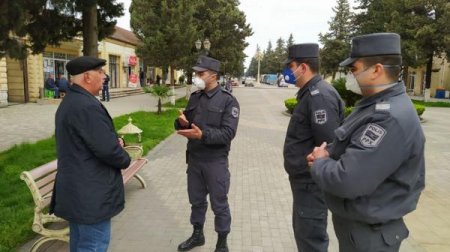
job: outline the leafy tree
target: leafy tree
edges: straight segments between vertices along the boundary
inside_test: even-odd
[[[334,15],[329,23],[329,32],[323,34],[319,34],[320,42],[324,45],[320,52],[321,54],[321,70],[323,74],[331,74],[334,81],[335,76],[339,69],[339,63],[347,57],[348,57],[350,50],[349,46],[350,42],[351,26],[351,14],[348,0],[337,0],[337,6],[333,8]]]
[[[84,55],[92,55],[97,56],[97,41],[113,33],[116,22],[113,18],[123,15],[123,6],[115,1],[103,0],[89,0],[85,1],[79,0],[74,1],[68,0],[41,0],[37,1],[23,0],[8,0],[0,2],[0,57],[7,56],[14,58],[21,59],[25,58],[29,49],[33,54],[42,53],[47,45],[58,45],[62,41],[70,40],[81,33],[83,34],[83,51]]]
[[[161,114],[162,110],[162,99],[164,99],[172,95],[170,88],[165,85],[154,85],[153,87],[149,88],[145,87],[144,90],[147,93],[149,93],[154,96],[158,98],[158,102],[157,107],[158,108],[157,113],[158,115]]]
[[[291,33],[286,43],[286,53],[288,53],[288,48],[293,45],[294,45],[294,41],[292,33]]]
[[[131,19],[131,26],[135,34],[140,38],[143,43],[138,46],[137,52],[149,65],[162,66],[163,70],[170,66],[171,72],[172,70],[170,83],[174,86],[174,70],[180,67],[185,61],[185,57],[191,54],[191,50],[195,40],[197,27],[194,21],[193,15],[198,6],[195,1],[183,0],[133,0],[130,7]]]

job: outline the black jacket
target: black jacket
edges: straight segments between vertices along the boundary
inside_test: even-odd
[[[291,179],[295,179],[300,182],[309,183],[313,183],[306,160],[306,156],[312,152],[315,146],[319,146],[324,142],[331,143],[334,138],[334,130],[340,126],[344,118],[344,105],[339,95],[335,89],[318,75],[316,75],[304,86],[299,91],[297,95],[297,104],[293,111],[289,124],[284,145],[284,166]]]
[[[130,157],[119,144],[112,120],[105,108],[95,97],[76,84],[72,84],[68,93],[60,105],[56,113],[55,128],[58,163],[58,169],[50,208],[50,212],[71,222],[82,224],[94,224],[111,218],[119,213],[124,207],[124,190],[121,169],[127,168],[130,163]]]
[[[204,159],[227,158],[230,148],[232,139],[234,138],[237,130],[239,118],[239,103],[233,95],[217,86],[217,87],[207,92],[203,91],[197,91],[192,94],[186,107],[184,113],[188,121],[198,126],[202,131],[202,139],[189,139],[187,147],[188,157],[198,159]],[[175,123],[175,130],[183,129],[176,118]]]

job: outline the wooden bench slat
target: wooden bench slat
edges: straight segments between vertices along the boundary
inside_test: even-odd
[[[53,191],[54,183],[55,182],[52,182],[50,183],[45,186],[41,188],[40,187],[39,193],[40,193],[42,197],[44,197],[49,193]]]
[[[41,188],[51,182],[55,180],[56,175],[57,171],[55,170],[53,173],[49,174],[45,177],[44,177],[36,182],[37,187],[40,188]]]
[[[47,174],[56,170],[57,168],[57,160],[55,160],[48,163],[38,167],[30,171],[29,172],[30,175],[35,179],[42,177]]]
[[[144,166],[148,161],[147,159],[142,158],[134,161],[132,161],[132,162],[128,168],[124,170],[122,170],[122,174],[124,183],[125,184],[136,174],[138,170]]]

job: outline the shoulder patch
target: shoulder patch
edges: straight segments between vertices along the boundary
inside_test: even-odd
[[[322,110],[324,109],[320,110],[316,110],[314,113],[315,123],[321,125],[326,123],[327,121],[327,115],[326,110]]]
[[[390,103],[377,103],[375,109],[377,111],[386,111],[390,110]]]
[[[377,147],[382,140],[385,135],[386,135],[387,131],[382,127],[376,124],[372,123],[371,123],[369,124],[368,124],[362,135],[360,139],[361,144],[365,147],[372,148]]]
[[[237,107],[232,107],[232,109],[231,113],[234,118],[238,118],[239,116],[239,108]]]
[[[312,96],[316,95],[320,93],[319,89],[313,89],[315,90],[311,90],[310,93]]]

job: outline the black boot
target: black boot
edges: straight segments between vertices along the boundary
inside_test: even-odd
[[[218,234],[218,238],[216,246],[215,252],[229,252],[229,250],[227,244],[227,237],[228,233],[220,233],[222,234]]]
[[[197,246],[201,246],[205,244],[205,238],[203,232],[203,226],[199,225],[194,225],[194,230],[192,236],[178,246],[178,251],[188,251]]]

